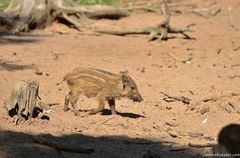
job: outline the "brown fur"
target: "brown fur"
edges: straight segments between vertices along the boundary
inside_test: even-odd
[[[89,114],[95,114],[103,110],[105,106],[105,101],[107,100],[111,110],[111,114],[116,114],[115,107],[115,98],[121,99],[119,98],[127,97],[135,101],[139,101],[139,102],[143,100],[139,92],[136,84],[132,78],[125,73],[115,74],[103,70],[87,68],[78,68],[64,76],[63,81],[66,81],[70,92],[66,95],[65,100],[64,111],[67,111],[69,102],[72,104],[75,115],[79,115],[79,111],[77,107],[77,102],[80,94],[84,94],[88,97],[96,97],[99,104],[97,109],[92,109]]]

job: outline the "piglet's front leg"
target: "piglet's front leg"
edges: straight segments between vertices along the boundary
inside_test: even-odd
[[[110,98],[112,99],[108,99],[108,103],[110,107],[111,113],[112,115],[116,115],[117,114],[115,110],[115,98]]]

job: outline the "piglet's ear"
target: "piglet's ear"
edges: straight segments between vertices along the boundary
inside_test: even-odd
[[[128,75],[124,73],[120,73],[122,78],[123,88],[124,89],[125,89],[129,81],[128,79]]]

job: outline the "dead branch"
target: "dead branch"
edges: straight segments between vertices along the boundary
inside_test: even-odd
[[[76,21],[72,18],[67,15],[67,14],[63,12],[62,14],[61,12],[61,17],[66,20],[73,25],[76,29],[80,31],[81,25],[80,23]]]
[[[94,152],[94,149],[84,148],[83,147],[69,146],[61,143],[57,141],[50,140],[43,137],[37,136],[33,136],[30,138],[32,138],[34,142],[44,145],[54,148],[57,150],[60,150],[68,152],[79,153],[86,154],[90,154]]]
[[[149,34],[150,32],[146,29],[132,29],[116,30],[111,30],[99,29],[94,31],[98,33],[110,34],[123,36],[129,34]]]
[[[109,34],[115,35],[119,35],[138,34],[148,34],[148,41],[152,41],[155,39],[163,40],[167,40],[168,38],[168,34],[171,33],[175,34],[178,33],[182,34],[185,38],[186,39],[194,39],[192,38],[185,33],[190,31],[189,26],[185,28],[177,28],[170,26],[170,19],[171,15],[168,6],[167,7],[166,3],[163,3],[161,8],[164,16],[164,20],[159,24],[155,26],[151,27],[144,28],[140,29],[130,29],[132,30],[126,29],[112,30],[100,29],[96,29],[95,32]]]
[[[185,104],[190,104],[191,99],[188,98],[183,96],[172,96],[163,92],[159,92],[168,98],[164,98],[163,100],[167,102],[180,101],[184,103]]]

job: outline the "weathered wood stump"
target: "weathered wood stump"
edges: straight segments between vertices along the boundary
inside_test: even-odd
[[[18,82],[12,91],[8,99],[4,102],[4,106],[7,110],[8,111],[8,115],[12,117],[16,115],[17,115],[17,119],[16,121],[25,119],[26,120],[30,118],[36,117],[37,114],[34,112],[38,111],[42,111],[44,109],[49,109],[49,105],[46,104],[42,102],[40,97],[39,96],[38,92],[39,88],[39,84],[37,81],[29,80],[20,80],[22,81]]]

